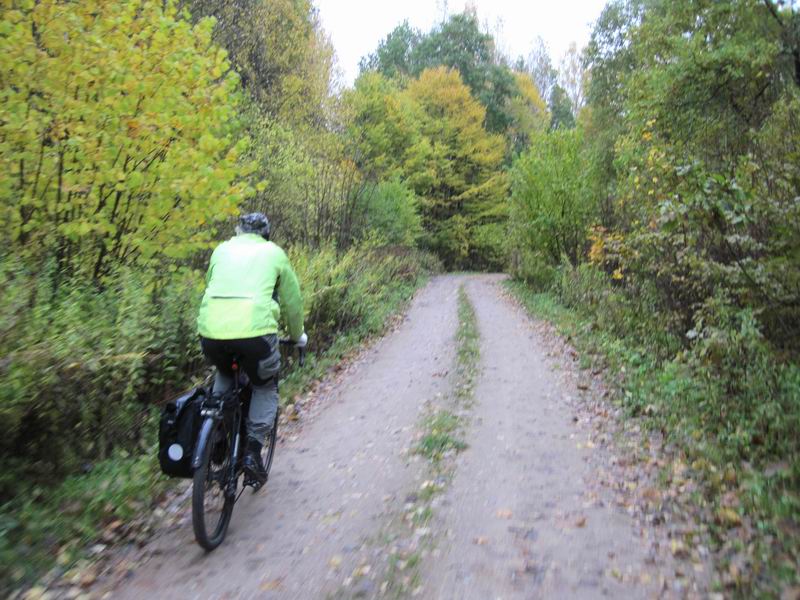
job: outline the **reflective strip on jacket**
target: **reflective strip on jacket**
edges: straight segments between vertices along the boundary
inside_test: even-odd
[[[212,254],[206,278],[206,288],[198,316],[198,331],[201,336],[211,339],[242,339],[278,333],[278,324],[282,309],[291,340],[298,340],[303,332],[303,305],[297,278],[284,251],[274,243],[264,240],[259,234],[240,234],[220,244]]]

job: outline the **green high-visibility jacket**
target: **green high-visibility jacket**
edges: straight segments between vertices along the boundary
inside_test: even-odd
[[[240,234],[220,244],[212,254],[206,278],[206,288],[198,316],[198,331],[201,336],[211,339],[239,339],[257,337],[278,332],[278,325],[282,308],[291,340],[298,340],[303,333],[303,305],[297,278],[284,251],[274,243],[266,241],[259,234]]]

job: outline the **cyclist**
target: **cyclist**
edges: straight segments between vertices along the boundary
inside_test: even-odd
[[[266,215],[256,212],[241,216],[234,237],[220,244],[212,254],[206,277],[206,287],[198,317],[198,327],[203,353],[217,369],[212,394],[223,394],[232,388],[234,374],[231,367],[234,355],[239,357],[240,365],[251,381],[253,392],[246,422],[247,438],[243,465],[246,475],[262,484],[266,481],[266,473],[261,456],[262,446],[271,433],[278,406],[278,375],[280,368],[278,321],[283,310],[290,338],[299,346],[304,347],[308,338],[304,332],[302,299],[297,278],[284,251],[269,239],[270,225]]]

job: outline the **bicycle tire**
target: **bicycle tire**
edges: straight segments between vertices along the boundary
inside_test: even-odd
[[[277,437],[278,425],[278,418],[279,412],[276,412],[275,418],[273,424],[272,432],[268,440],[267,439],[262,447],[262,459],[268,479],[274,456]]]
[[[209,419],[203,424],[209,423],[213,430],[206,436],[200,435],[199,440],[205,440],[203,447],[199,449],[201,460],[200,464],[195,470],[193,477],[192,506],[192,519],[195,538],[198,544],[207,551],[212,551],[221,544],[225,537],[232,514],[235,499],[225,494],[228,483],[230,452],[225,453],[225,461],[215,469],[212,453],[218,443],[231,443],[223,422]],[[218,487],[217,494],[221,495],[222,504],[217,516],[213,516],[206,506],[206,499],[209,493],[214,493],[213,487]]]

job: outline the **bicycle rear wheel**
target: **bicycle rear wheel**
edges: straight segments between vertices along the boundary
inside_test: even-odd
[[[215,549],[224,539],[232,514],[235,498],[227,493],[228,482],[231,475],[231,452],[229,448],[231,438],[223,420],[213,420],[208,418],[202,428],[211,427],[211,431],[205,437],[202,430],[199,439],[204,441],[204,447],[200,449],[201,462],[194,472],[193,481],[192,519],[196,542],[207,551]]]
[[[277,411],[275,417],[273,424],[272,432],[263,445],[261,455],[267,476],[268,478],[271,467],[273,461],[276,443],[278,427],[278,419],[279,411]]]

